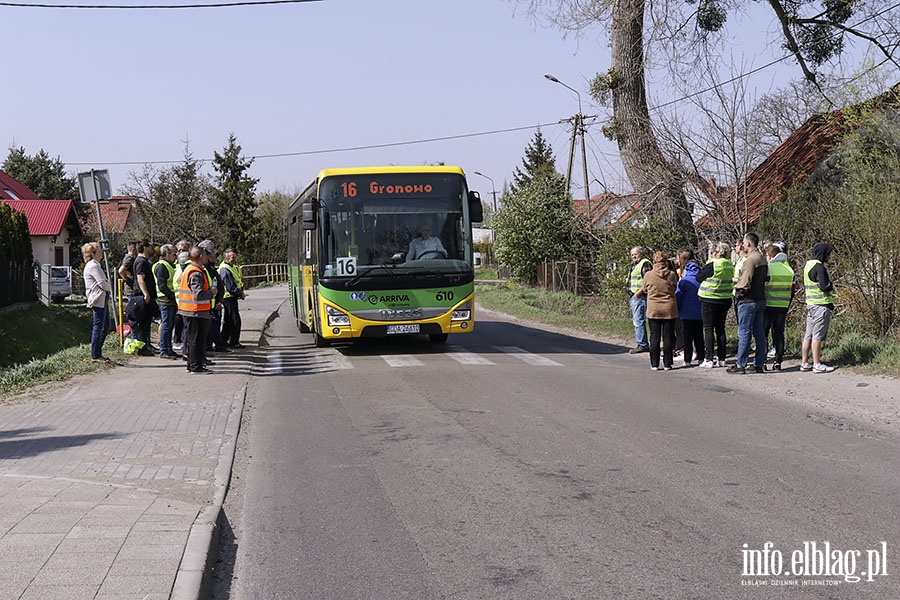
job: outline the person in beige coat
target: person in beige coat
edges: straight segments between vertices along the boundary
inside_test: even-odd
[[[673,364],[675,341],[675,325],[678,314],[675,292],[678,281],[678,274],[672,267],[666,252],[657,251],[653,255],[652,269],[644,274],[642,287],[636,294],[647,295],[647,316],[650,333],[650,361],[652,370],[660,370],[660,342],[662,338],[662,370],[671,370]]]

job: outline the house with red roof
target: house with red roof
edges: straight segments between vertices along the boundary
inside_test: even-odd
[[[0,201],[25,214],[27,219],[35,263],[59,266],[70,266],[69,244],[71,240],[82,234],[82,228],[71,200],[41,200],[28,188],[4,172],[0,170]]]
[[[97,217],[97,204],[98,204],[105,234],[121,234],[130,229],[137,229],[140,225],[140,221],[136,207],[138,199],[133,196],[113,196],[107,200],[101,200],[97,203],[93,203],[82,226],[85,232],[99,239],[99,229]]]

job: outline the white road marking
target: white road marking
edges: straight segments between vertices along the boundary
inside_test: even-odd
[[[513,346],[497,346],[496,349],[515,357],[525,363],[534,366],[563,366],[562,364],[545,357],[528,352],[521,348]]]
[[[386,356],[382,356],[383,360],[391,367],[401,367],[420,366],[424,366],[424,363],[413,355],[388,355]]]

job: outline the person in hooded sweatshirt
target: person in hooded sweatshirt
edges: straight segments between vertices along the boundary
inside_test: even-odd
[[[769,244],[766,249],[769,273],[769,279],[765,286],[766,305],[764,315],[766,340],[771,332],[772,350],[769,355],[773,360],[772,370],[780,371],[785,350],[785,326],[789,305],[796,291],[794,283],[794,273],[787,259],[785,243],[776,241]]]
[[[803,270],[807,309],[807,324],[801,350],[801,371],[817,373],[828,373],[834,371],[834,367],[821,363],[821,347],[826,338],[834,307],[834,292],[833,283],[825,265],[834,250],[830,244],[820,242],[813,245],[810,257]],[[811,350],[812,362],[809,361]]]
[[[704,330],[700,300],[698,295],[700,284],[697,280],[697,275],[702,267],[694,260],[693,250],[683,249],[678,252],[678,262],[683,272],[682,276],[678,281],[675,293],[679,318],[682,324],[683,356],[684,366],[691,366],[695,355],[698,364],[705,360],[706,355],[705,348]]]
[[[675,336],[675,323],[678,313],[675,291],[678,283],[678,274],[671,268],[668,255],[664,252],[658,251],[653,254],[652,268],[644,274],[641,288],[634,295],[647,297],[647,316],[650,333],[650,361],[652,370],[660,370],[660,342],[662,338],[662,370],[671,370],[674,358]]]

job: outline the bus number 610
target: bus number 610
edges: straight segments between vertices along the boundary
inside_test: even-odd
[[[454,298],[454,291],[439,291],[436,295],[436,301],[452,301]]]

